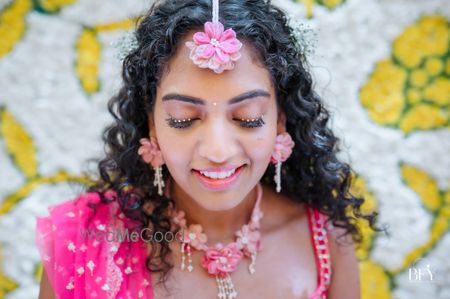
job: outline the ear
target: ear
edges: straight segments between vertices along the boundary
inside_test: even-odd
[[[153,112],[149,112],[151,113],[147,113],[148,119],[149,135],[156,138],[156,134],[155,125],[154,119]]]
[[[278,113],[277,122],[277,134],[280,134],[286,132],[286,116],[284,112],[280,110]]]

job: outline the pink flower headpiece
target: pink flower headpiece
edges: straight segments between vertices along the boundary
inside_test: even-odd
[[[204,26],[204,32],[196,32],[193,37],[193,41],[186,42],[186,46],[190,49],[190,59],[201,68],[208,68],[217,73],[221,73],[225,70],[230,70],[234,68],[234,62],[238,60],[241,56],[239,51],[243,44],[236,38],[236,34],[234,30],[230,28],[224,31],[224,25],[218,21],[218,0],[213,0],[213,18],[212,22],[206,22]]]

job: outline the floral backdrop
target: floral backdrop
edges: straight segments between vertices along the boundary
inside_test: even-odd
[[[450,4],[444,0],[279,0],[274,2],[296,19],[315,29],[317,42],[316,51],[310,57],[310,67],[316,83],[315,87],[333,113],[332,127],[342,141],[342,159],[351,163],[356,173],[354,192],[364,194],[368,198],[363,210],[379,212],[378,224],[387,226],[390,234],[375,234],[360,224],[367,238],[357,252],[360,263],[363,299],[450,298],[450,190],[450,125],[449,120],[450,92]],[[0,298],[28,299],[37,297],[42,266],[34,241],[35,216],[45,215],[47,206],[75,197],[87,181],[87,172],[94,170],[95,164],[87,162],[89,158],[101,156],[103,148],[100,138],[101,130],[110,120],[106,107],[107,100],[120,86],[120,64],[113,43],[133,26],[135,18],[149,7],[150,1],[88,0],[0,0]]]

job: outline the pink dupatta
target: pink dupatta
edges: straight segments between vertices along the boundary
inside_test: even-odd
[[[71,200],[49,207],[50,216],[37,217],[36,238],[36,243],[48,276],[56,297],[60,299],[82,299],[86,298],[107,299],[133,299],[138,298],[153,299],[153,292],[151,280],[151,273],[145,268],[145,262],[147,255],[146,243],[140,238],[125,238],[127,230],[130,236],[137,224],[123,215],[120,210],[119,204],[115,201],[108,204],[100,203],[97,207],[95,215],[93,209],[87,206],[88,203],[99,203],[101,198],[95,193],[84,193],[76,199]]]

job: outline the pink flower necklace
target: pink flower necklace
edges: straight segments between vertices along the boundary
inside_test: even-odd
[[[212,247],[206,246],[207,237],[203,232],[202,225],[196,224],[186,225],[185,211],[175,211],[175,209],[170,209],[170,215],[174,224],[182,230],[182,234],[178,234],[181,244],[181,251],[182,255],[181,270],[193,271],[191,252],[192,248],[205,252],[201,259],[201,265],[209,274],[215,276],[218,287],[218,297],[222,299],[228,299],[237,298],[237,293],[232,282],[230,274],[236,270],[238,264],[243,257],[248,257],[252,260],[248,268],[251,275],[255,272],[255,267],[257,252],[263,249],[260,239],[260,220],[264,216],[260,208],[260,203],[262,196],[262,188],[260,182],[257,185],[257,199],[248,224],[243,225],[241,229],[235,232],[236,241],[225,245],[219,243]],[[187,253],[188,265],[186,268],[186,258]]]

